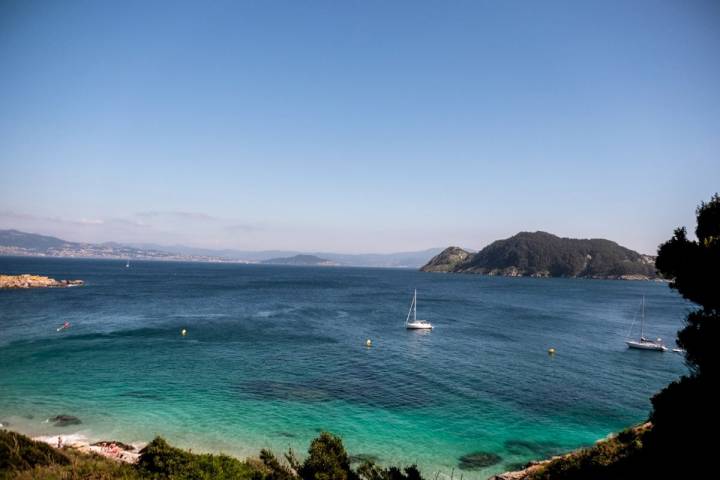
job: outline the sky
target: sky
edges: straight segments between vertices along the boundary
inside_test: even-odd
[[[682,224],[694,229],[694,208],[720,188],[720,3],[715,1],[386,1],[68,1],[0,0],[0,226],[81,241],[173,244],[251,250],[277,249],[358,253],[402,251],[457,245],[475,249],[522,231],[542,230],[569,237],[607,238],[644,253],[651,253]]]

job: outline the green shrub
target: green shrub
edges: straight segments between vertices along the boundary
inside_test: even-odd
[[[35,441],[23,435],[13,432],[5,430],[0,430],[0,472],[15,472],[32,468],[36,466],[59,465],[66,465],[70,463],[69,458],[59,451],[44,443]]]
[[[592,447],[586,448],[551,461],[530,474],[529,480],[576,480],[585,479],[590,480],[631,478],[641,475],[636,478],[643,478],[642,473],[645,460],[645,455],[643,451],[643,442],[648,430],[643,427],[624,430],[612,438],[601,442]]]
[[[238,480],[255,478],[256,468],[247,463],[226,455],[200,454],[194,454],[184,450],[170,446],[162,437],[157,437],[142,450],[137,468],[143,478],[188,480],[209,479],[221,480],[228,479]]]
[[[366,462],[358,468],[357,473],[364,480],[422,480],[422,477],[419,471],[415,465],[407,467],[403,471],[397,467],[382,468],[371,462]]]
[[[295,473],[288,467],[280,463],[272,452],[263,448],[260,454],[260,458],[265,468],[265,471],[256,473],[254,479],[271,480],[291,480],[297,478]],[[291,451],[286,457],[289,461],[293,461],[294,457]]]
[[[308,451],[308,456],[302,464],[298,464],[292,461],[292,451],[288,456],[288,458],[302,480],[358,480],[358,476],[350,467],[350,460],[340,438],[327,432],[322,432],[319,437],[312,441]]]

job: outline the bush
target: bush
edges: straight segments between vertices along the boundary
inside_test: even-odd
[[[59,465],[66,465],[70,463],[70,459],[65,455],[59,451],[44,443],[34,441],[23,435],[13,432],[5,430],[0,430],[0,472],[15,472],[25,470],[36,466]]]
[[[184,450],[170,446],[162,437],[157,437],[142,450],[137,468],[144,478],[161,479],[175,479],[180,480],[215,479],[219,480],[230,479],[236,480],[256,478],[257,469],[248,463],[226,455],[200,454],[194,454]]]
[[[645,467],[643,443],[648,430],[642,426],[637,428],[624,430],[612,438],[601,442],[592,447],[581,450],[551,461],[529,474],[529,480],[590,480],[636,478],[647,478],[643,474]]]
[[[355,471],[350,466],[350,460],[340,438],[327,432],[322,432],[319,437],[312,441],[308,451],[308,457],[301,463],[295,457],[291,450],[286,456],[288,466],[282,465],[272,453],[263,449],[261,453],[261,459],[269,472],[263,477],[256,477],[265,480],[291,480],[295,479],[308,480],[423,480],[417,467],[413,465],[402,470],[396,467],[382,468],[371,462],[366,462]]]
[[[312,441],[308,451],[308,456],[302,464],[298,464],[292,461],[292,455],[289,453],[291,464],[295,469],[302,480],[358,480],[358,476],[350,467],[350,461],[340,438],[327,432],[322,432],[319,437]]]

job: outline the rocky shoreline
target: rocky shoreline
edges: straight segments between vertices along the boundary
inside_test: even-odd
[[[49,277],[29,274],[13,275],[0,275],[0,289],[18,289],[41,288],[59,288],[72,287],[84,285],[84,281],[80,280],[57,280]]]
[[[606,448],[613,443],[616,443],[619,434],[611,434],[606,437],[595,442],[595,446],[578,449],[565,454],[553,456],[548,459],[537,461],[532,461],[527,464],[520,470],[506,472],[489,477],[488,480],[530,480],[539,477],[547,467],[551,467],[554,465],[566,465],[575,461],[580,457],[594,450]],[[652,422],[645,422],[645,423],[634,426],[626,430],[634,437],[640,436],[652,428]]]
[[[136,464],[140,456],[140,451],[146,444],[131,445],[116,441],[102,441],[90,443],[88,440],[77,435],[59,435],[57,436],[37,436],[32,439],[47,444],[55,448],[70,448],[82,453],[96,454],[117,461],[132,464]]]

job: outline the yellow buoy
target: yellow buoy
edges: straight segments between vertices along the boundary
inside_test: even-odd
[[[182,329],[181,331],[181,335],[184,336],[188,335],[187,334],[187,330],[186,329]]]
[[[548,349],[548,354],[550,355],[554,355],[556,352],[555,348],[552,347]]]
[[[367,348],[372,346],[372,342],[371,339],[367,339],[365,343]]]

